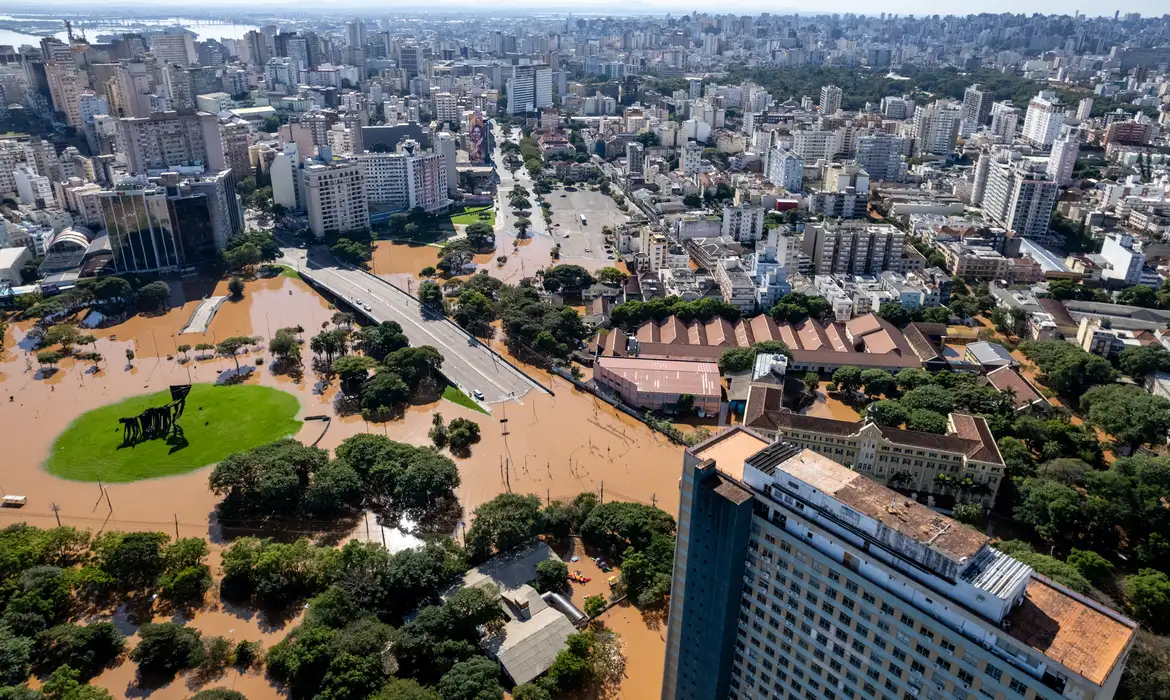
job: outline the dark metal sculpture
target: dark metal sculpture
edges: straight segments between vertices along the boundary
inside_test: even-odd
[[[124,433],[123,446],[132,446],[144,440],[167,437],[173,431],[178,433],[177,420],[183,415],[186,398],[191,389],[191,385],[172,385],[170,388],[172,401],[164,406],[148,408],[136,417],[120,417],[119,421],[123,426]]]

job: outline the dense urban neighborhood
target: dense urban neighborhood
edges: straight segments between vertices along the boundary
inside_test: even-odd
[[[40,7],[19,1],[0,16],[0,700],[364,700],[1170,700],[1170,19],[1104,6],[1085,14],[831,14],[831,7],[735,14],[736,7],[433,11],[310,6]]]

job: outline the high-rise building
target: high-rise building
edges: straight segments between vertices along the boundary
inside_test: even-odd
[[[441,152],[423,151],[417,142],[407,139],[400,143],[394,153],[364,153],[354,159],[365,175],[366,189],[370,203],[383,206],[390,210],[411,210],[420,207],[429,212],[445,210],[450,204],[447,170],[444,156]]]
[[[989,119],[992,99],[989,93],[981,89],[978,84],[974,84],[965,89],[961,111],[959,135],[966,137],[973,133]]]
[[[929,105],[916,107],[912,128],[912,134],[914,141],[914,150],[916,154],[949,155],[954,152],[959,127],[960,111],[953,103],[937,101]]]
[[[443,162],[446,174],[448,194],[454,194],[458,191],[459,181],[457,167],[457,144],[454,134],[447,132],[438,132],[435,139],[436,149],[443,158]]]
[[[640,177],[644,172],[644,165],[645,159],[643,143],[636,141],[631,141],[626,143],[626,171],[628,175],[635,177]]]
[[[1010,101],[995,102],[991,109],[991,117],[990,132],[1000,137],[1006,143],[1010,143],[1015,136],[1018,123],[1018,109],[1013,106]]]
[[[1090,97],[1080,99],[1076,114],[1076,118],[1081,121],[1085,121],[1091,118],[1093,106],[1094,106],[1094,99]]]
[[[819,102],[821,113],[827,115],[835,114],[842,107],[843,93],[842,88],[832,85],[823,85],[820,91]]]
[[[1065,104],[1061,102],[1053,91],[1042,91],[1036,96],[1031,99],[1025,118],[1022,136],[1034,147],[1041,148],[1050,146],[1055,139],[1059,135],[1063,120]]]
[[[856,164],[870,174],[870,180],[881,181],[901,181],[905,176],[906,167],[901,157],[906,149],[906,139],[886,134],[876,134],[868,136],[863,136],[857,140]]]
[[[369,228],[368,198],[363,170],[359,163],[351,161],[332,162],[326,163],[309,161],[300,171],[303,200],[309,221],[309,227],[316,238],[322,238],[328,232],[345,232]]]
[[[987,536],[814,451],[782,442],[771,443],[739,426],[685,451],[667,634],[662,700],[893,698],[955,699],[1002,698],[1112,700],[1138,627],[1132,620],[1037,573],[1029,566],[995,548]],[[899,465],[917,455],[877,453]],[[911,450],[928,452],[934,445],[925,441]]]
[[[250,126],[245,122],[236,122],[221,125],[220,130],[227,166],[236,178],[241,179],[247,178],[253,172],[249,152],[252,143]]]
[[[766,180],[793,193],[799,193],[803,186],[803,175],[804,159],[794,151],[776,146],[769,149],[766,170]]]
[[[888,119],[901,120],[908,118],[913,114],[915,107],[914,102],[905,96],[901,97],[886,96],[882,98],[881,105],[881,112],[882,116]]]
[[[449,92],[441,92],[434,95],[434,108],[435,118],[440,124],[445,123],[449,125],[459,124],[461,115],[457,97]]]
[[[1079,151],[1079,137],[1074,131],[1054,139],[1047,165],[1046,174],[1056,183],[1062,186],[1066,185],[1071,181]]]
[[[271,56],[265,36],[256,30],[250,30],[244,36],[245,54],[243,57],[248,65],[255,67],[262,67],[266,65]]]
[[[85,74],[77,69],[72,62],[62,63],[55,61],[45,62],[45,72],[49,88],[54,111],[64,114],[67,123],[76,128],[82,128],[83,124],[79,107],[79,99],[88,86]]]
[[[205,171],[218,172],[227,168],[217,117],[209,113],[186,110],[156,113],[144,118],[124,118],[119,120],[119,150],[125,154],[129,171],[137,174],[177,167],[202,167]]]
[[[174,64],[184,67],[197,64],[198,62],[191,34],[186,30],[182,30],[182,33],[173,34],[169,33],[154,35],[151,41],[151,51],[160,63]]]
[[[279,204],[289,211],[304,211],[304,202],[299,198],[300,191],[297,184],[298,169],[299,165],[298,148],[296,142],[286,142],[279,153],[274,157],[269,169],[274,204]]]
[[[537,111],[544,108],[553,106],[552,99],[552,79],[551,70],[548,65],[540,64],[539,65],[513,66],[513,73],[507,84],[508,107],[509,114],[514,115]]]
[[[1050,220],[1059,194],[1059,186],[1035,165],[1019,157],[1017,153],[1001,153],[989,165],[986,187],[982,202],[984,214],[1004,228],[1026,238],[1037,238],[1048,234]]]

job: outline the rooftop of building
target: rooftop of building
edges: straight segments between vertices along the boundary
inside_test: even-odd
[[[697,445],[690,449],[691,453],[701,460],[714,460],[720,470],[736,479],[742,479],[744,463],[752,456],[770,445],[769,441],[749,430],[743,429],[734,429],[722,432]]]
[[[1010,366],[1002,366],[986,374],[986,379],[990,385],[1001,392],[1010,389],[1014,392],[1014,405],[1018,410],[1036,403],[1047,403],[1047,400],[1042,397],[1031,384]]]
[[[891,529],[957,562],[966,561],[980,551],[990,539],[984,534],[938,513],[812,450],[798,448],[788,443],[778,442],[765,448],[747,460],[750,465],[769,474],[781,472],[797,479]]]
[[[1026,588],[1024,601],[1007,617],[1009,635],[1098,685],[1103,685],[1127,648],[1137,628],[1136,623],[1041,576],[1034,575]]]
[[[597,366],[605,370],[621,376],[626,380],[634,384],[639,391],[649,391],[686,394],[701,396],[720,396],[721,392],[718,367],[715,363],[659,360],[623,357],[602,357],[597,360]]]

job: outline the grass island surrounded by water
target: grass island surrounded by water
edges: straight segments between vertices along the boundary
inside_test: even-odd
[[[170,402],[170,391],[137,396],[89,411],[76,419],[56,439],[45,465],[48,472],[62,478],[79,481],[129,482],[184,473],[214,464],[228,455],[295,434],[302,424],[296,417],[301,405],[296,397],[278,389],[254,385],[219,386],[203,383],[193,385],[182,416],[176,422],[181,431],[164,438],[147,439],[130,446],[123,446],[123,430],[118,418],[136,416],[147,408],[163,406]]]

